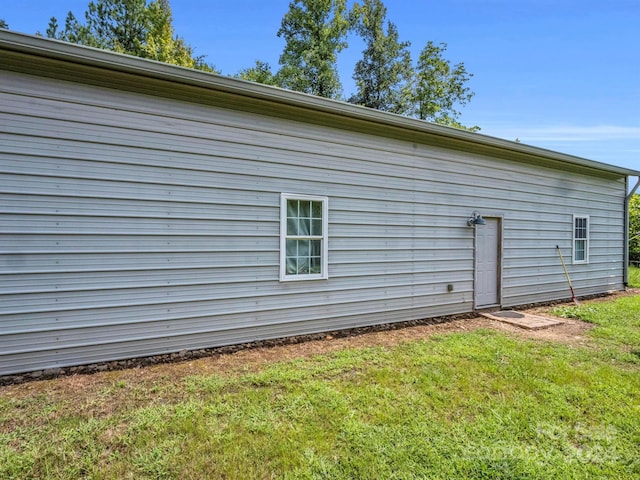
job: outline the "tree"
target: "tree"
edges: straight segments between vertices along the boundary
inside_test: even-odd
[[[464,106],[470,101],[474,94],[466,84],[473,75],[468,73],[463,63],[453,65],[442,56],[448,47],[445,43],[435,44],[430,40],[421,52],[416,69],[412,100],[413,108],[412,115],[418,118],[445,125],[477,131],[479,127],[465,127],[459,123],[458,119],[460,114],[454,107],[458,104]]]
[[[187,44],[182,38],[176,35],[172,25],[173,19],[168,0],[156,0],[147,6],[148,26],[148,32],[147,41],[143,43],[141,56],[163,62],[193,68],[201,68],[202,64],[202,58],[194,56],[193,48]]]
[[[387,10],[381,0],[365,0],[362,5],[356,3],[352,11],[352,20],[355,30],[365,43],[365,47],[362,58],[356,64],[353,77],[356,82],[357,93],[350,98],[349,102],[354,103],[381,110],[397,113],[407,113],[409,109],[409,89],[413,73],[409,49],[410,42],[399,42],[397,27],[391,22],[387,20],[387,32],[383,31]]]
[[[168,0],[155,0],[148,4],[146,0],[98,0],[89,3],[85,16],[85,23],[80,23],[71,11],[67,14],[63,31],[59,31],[57,19],[52,17],[46,32],[48,37],[160,61],[192,68],[198,68],[211,71],[213,68],[203,63],[202,57],[195,57],[192,48],[180,37],[176,35],[172,25],[173,18]]]
[[[149,16],[146,7],[146,0],[98,0],[97,3],[90,2],[85,16],[87,21],[86,26],[92,38],[98,43],[96,46],[114,51],[144,57],[144,45],[148,38],[151,26]]]
[[[273,73],[269,64],[269,63],[257,60],[254,66],[243,70],[238,73],[235,77],[245,80],[270,85],[277,85],[277,78]]]
[[[279,61],[281,68],[277,75],[277,83],[285,88],[329,98],[340,98],[342,90],[337,68],[337,54],[347,46],[346,37],[349,30],[349,21],[346,14],[346,0],[294,0],[289,5],[289,10],[284,17],[277,35],[285,40],[286,44]]]
[[[66,41],[138,56],[144,56],[143,45],[147,39],[149,31],[149,20],[147,12],[146,0],[97,0],[97,2],[90,2],[85,13],[85,24],[80,23],[72,12],[67,13],[64,30],[58,31],[57,19],[52,16],[47,29],[47,35],[51,38],[55,38]]]
[[[640,262],[640,195],[636,194],[631,197],[629,207],[629,260],[635,262]]]
[[[58,29],[58,23],[56,18],[55,17],[51,17],[46,32],[46,36],[49,38],[59,38]],[[37,35],[41,35],[40,32],[37,32]]]
[[[61,31],[58,30],[58,23],[56,17],[51,17],[46,32],[48,38],[54,38],[72,43],[78,43],[80,44],[99,47],[98,42],[90,36],[88,29],[79,22],[71,11],[69,11],[65,20],[65,28]]]

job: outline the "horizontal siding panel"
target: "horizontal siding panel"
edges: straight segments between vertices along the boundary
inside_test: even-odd
[[[71,178],[40,177],[9,174],[0,174],[0,188],[4,193],[59,196],[78,199],[93,199],[97,201],[105,198],[118,199],[169,200],[177,202],[199,202],[205,200],[212,202],[223,203],[226,197],[230,205],[254,205],[277,204],[277,196],[280,192],[275,189],[268,195],[264,195],[264,189],[260,192],[248,187],[244,189],[233,189],[226,185],[220,185],[213,188],[209,186],[197,186],[181,187],[170,184],[151,184],[133,180],[120,182],[86,180],[78,181]]]
[[[461,313],[468,310],[469,303],[455,302],[449,305],[432,305],[428,307],[387,310],[357,315],[347,314],[344,318],[336,317],[328,320],[323,318],[304,319],[300,321],[269,325],[248,330],[240,329],[211,333],[176,336],[166,336],[153,339],[138,340],[122,339],[115,344],[87,345],[49,350],[31,351],[9,355],[0,355],[0,371],[10,374],[24,371],[26,364],[33,370],[77,365],[176,352],[186,349],[197,349],[305,334],[331,331],[336,329],[353,328],[384,323],[405,321]]]
[[[364,251],[356,249],[348,251],[338,251],[330,252],[330,260],[329,269],[331,277],[332,265],[357,264],[372,264],[372,259],[376,262],[401,262],[405,261],[409,258],[416,262],[427,262],[440,259],[444,256],[455,256],[454,250],[448,247],[442,249],[436,249],[434,248],[421,250],[413,249],[390,249],[370,250]],[[465,253],[465,256],[473,256],[473,251],[471,254]]]
[[[182,268],[133,271],[124,271],[120,270],[101,272],[98,276],[95,271],[87,272],[73,272],[43,273],[4,275],[0,273],[0,292],[7,294],[50,292],[54,293],[93,290],[132,289],[138,288],[165,287],[184,285],[207,285],[228,284],[248,282],[259,282],[276,279],[277,270],[268,266],[256,265],[249,268],[207,267],[186,269]]]
[[[79,217],[79,221],[89,216],[97,216],[119,218],[141,218],[186,219],[215,221],[219,220],[250,221],[263,221],[269,218],[279,221],[279,211],[272,206],[262,205],[236,205],[232,207],[228,202],[220,203],[211,202],[206,203],[209,197],[200,199],[200,202],[151,201],[142,199],[121,200],[104,198],[97,202],[78,202],[78,196],[36,196],[13,194],[0,194],[0,213],[19,215],[61,215]]]
[[[473,271],[473,254],[468,254],[465,258],[461,256],[457,256],[452,253],[449,258],[439,255],[435,259],[424,261],[407,261],[406,257],[403,261],[395,261],[382,262],[375,258],[368,257],[359,262],[337,262],[331,265],[331,278],[342,277],[352,277],[384,275],[395,274],[416,274],[425,273],[448,272],[456,273]],[[472,278],[473,274],[469,273],[469,278]]]
[[[571,298],[571,292],[566,281],[564,283],[550,284],[543,285],[542,288],[536,287],[533,291],[531,287],[523,286],[515,287],[508,289],[508,297],[511,301],[512,298],[519,299],[520,304],[527,303],[532,303],[536,301],[546,301]],[[602,283],[602,279],[591,279],[578,286],[574,284],[575,295],[582,296],[621,290],[622,285],[618,278],[608,278],[606,283]],[[522,301],[527,295],[531,295],[534,299],[539,298],[543,300]],[[557,295],[563,291],[565,295]]]
[[[144,230],[138,235],[109,234],[106,229],[103,234],[74,234],[70,231],[63,234],[49,233],[15,234],[0,236],[0,252],[7,254],[16,254],[21,255],[27,253],[39,254],[98,253],[133,253],[152,252],[175,253],[203,252],[207,253],[222,252],[264,252],[277,251],[279,247],[273,236],[265,236],[263,232],[258,232],[254,235],[248,234],[227,235],[228,231],[224,231],[218,236],[204,234],[200,235],[179,233],[168,235],[164,231],[157,235]]]
[[[332,303],[339,302],[344,298],[370,296],[374,298],[390,298],[410,296],[418,292],[445,291],[447,282],[465,282],[470,285],[469,276],[463,273],[440,272],[406,275],[387,275],[375,278],[375,284],[370,281],[355,281],[351,279],[337,279],[331,282],[314,282],[310,284],[289,284],[284,287],[275,282],[262,282],[195,285],[130,289],[121,289],[115,288],[110,290],[43,293],[0,295],[5,315],[13,316],[24,313],[49,312],[53,315],[60,315],[63,311],[119,308],[142,305],[150,306],[167,305],[171,308],[181,308],[180,304],[192,304],[196,302],[211,302],[210,308],[220,309],[245,308],[238,299],[251,298],[251,305],[259,310],[272,308],[281,304],[294,304],[298,301],[297,297],[303,296],[305,305],[319,305],[328,300]],[[5,319],[2,323],[4,328],[10,329],[11,323]]]
[[[211,235],[238,236],[243,235],[270,236],[279,235],[279,222],[271,221],[250,222],[223,220],[210,221],[192,220],[168,219],[96,217],[84,217],[80,218],[65,216],[15,215],[0,215],[0,233],[14,234],[18,233],[53,234],[60,232],[67,234],[106,234],[115,236],[135,232],[143,236],[156,234],[163,235]]]
[[[118,271],[122,272],[154,269],[239,267],[272,266],[277,273],[279,262],[279,252],[240,252],[226,251],[222,252],[171,253],[137,252],[117,254],[113,253],[87,254],[51,254],[3,255],[3,274],[9,274],[71,272],[101,272]]]
[[[285,180],[295,180],[309,182],[319,182],[327,188],[331,185],[338,190],[340,186],[370,188],[384,188],[399,195],[417,191],[449,196],[453,202],[459,194],[453,187],[457,186],[466,193],[481,196],[479,187],[469,188],[467,175],[462,175],[434,180],[432,176],[421,179],[407,172],[407,177],[396,177],[368,172],[364,175],[350,173],[344,169],[332,171],[325,168],[326,156],[316,160],[306,159],[307,166],[277,165],[268,169],[264,161],[254,161],[243,157],[223,159],[213,155],[220,154],[211,148],[202,154],[208,169],[189,170],[184,167],[171,169],[170,180],[172,185],[181,186],[233,187],[241,189],[243,183],[250,183],[259,188]],[[34,150],[34,144],[25,145],[24,149],[31,154],[19,156],[14,162],[7,162],[5,173],[14,173],[92,180],[130,181],[136,179],[145,183],[161,183],[174,160],[177,151],[164,152],[158,151],[148,161],[157,164],[165,157],[166,166],[161,167],[130,164],[114,164],[114,158],[105,147],[105,159],[101,162],[90,162],[65,158],[43,159],[31,155]],[[595,209],[616,201],[608,197],[597,199],[594,193],[581,191],[574,197],[566,197],[566,192],[556,190],[545,193],[545,186],[540,186],[531,192],[531,185],[522,185],[519,195],[521,200],[550,206],[557,205],[560,200],[576,208],[583,208],[586,201],[592,203]],[[494,178],[491,188],[491,199],[502,200],[505,208],[513,201],[513,182],[504,180],[504,185]],[[128,160],[138,153],[134,149],[125,156]],[[342,162],[349,165],[354,160],[346,159]],[[93,150],[100,149],[100,145],[94,145]]]
[[[291,308],[293,315],[283,315],[282,309],[272,305],[268,308],[260,308],[259,312],[221,312],[215,315],[189,316],[171,319],[152,320],[148,317],[134,321],[129,321],[104,325],[90,323],[82,328],[62,328],[49,331],[26,331],[22,333],[9,332],[0,337],[0,350],[5,355],[22,352],[26,350],[45,350],[57,347],[51,343],[58,343],[66,347],[78,346],[88,342],[93,344],[114,343],[125,338],[130,340],[159,338],[168,334],[177,336],[197,333],[201,334],[234,329],[250,329],[280,323],[288,323],[292,317],[298,319],[334,318],[349,314],[375,313],[381,311],[391,311],[409,308],[427,308],[431,305],[455,304],[454,299],[460,302],[463,298],[463,294],[449,294],[448,298],[441,301],[434,301],[433,294],[414,295],[409,300],[405,297],[390,297],[382,301],[372,302],[373,297],[368,295],[357,302],[351,301],[336,301],[317,312],[312,305]],[[350,328],[342,325],[334,328]],[[93,330],[92,340],[88,339]],[[235,315],[232,319],[227,317]]]
[[[561,266],[559,271],[538,272],[533,275],[510,275],[504,279],[504,286],[507,290],[512,287],[531,288],[537,289],[538,285],[543,284],[548,286],[555,283],[558,284],[566,283],[566,277]],[[589,269],[589,271],[583,271],[575,270],[569,274],[573,284],[581,288],[595,285],[599,283],[609,284],[611,278],[615,278],[619,282],[620,278],[616,270],[604,268],[600,270]]]

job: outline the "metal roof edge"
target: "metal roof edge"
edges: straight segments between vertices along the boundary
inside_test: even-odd
[[[274,102],[400,128],[464,142],[539,157],[564,163],[626,176],[640,176],[640,171],[617,166],[490,136],[480,133],[439,125],[425,121],[348,103],[230,77],[81,45],[74,44],[53,39],[0,29],[0,49],[7,50],[128,73],[184,84],[222,91],[230,93]]]

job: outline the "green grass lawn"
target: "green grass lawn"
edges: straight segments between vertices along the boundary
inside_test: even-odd
[[[555,309],[554,313],[593,322],[589,341],[581,345],[527,340],[488,329],[440,335],[387,348],[377,347],[350,349],[307,358],[267,364],[258,368],[182,377],[173,376],[169,365],[165,375],[150,377],[112,372],[103,375],[110,380],[97,389],[74,388],[73,378],[0,388],[0,478],[219,479],[459,479],[640,479],[640,296]]]
[[[629,270],[629,286],[632,287],[636,288],[640,288],[640,268],[636,267],[630,267]]]

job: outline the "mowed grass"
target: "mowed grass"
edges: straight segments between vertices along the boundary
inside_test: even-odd
[[[582,346],[527,340],[491,330],[447,334],[390,347],[350,349],[318,356],[268,364],[257,369],[175,378],[169,374],[146,381],[110,371],[109,381],[97,391],[59,391],[54,381],[30,385],[31,395],[0,387],[0,478],[215,479],[459,479],[551,479],[640,479],[640,295],[556,310],[560,314],[594,322],[591,340]]]
[[[629,267],[629,286],[635,288],[640,288],[640,268],[636,267]]]
[[[561,317],[572,318],[592,323],[599,326],[590,333],[594,337],[608,341],[599,343],[603,347],[608,346],[610,350],[616,351],[622,355],[629,349],[633,352],[640,352],[640,296],[621,297],[614,301],[584,303],[578,306],[574,305],[559,307],[552,309],[552,313]]]

